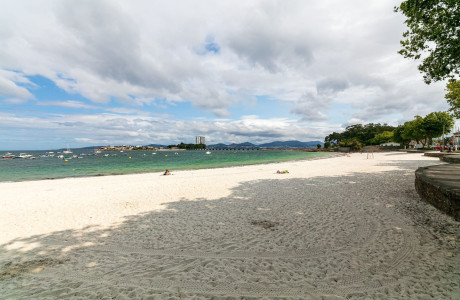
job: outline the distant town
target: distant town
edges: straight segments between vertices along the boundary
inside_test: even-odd
[[[176,145],[162,145],[158,144],[142,145],[138,145],[100,146],[94,147],[96,151],[147,151],[176,150],[253,150],[276,149],[317,149],[319,144],[323,147],[324,143],[319,141],[302,142],[298,141],[278,141],[257,145],[249,142],[225,144],[223,143],[208,145],[205,144],[205,137],[197,136],[195,143],[191,143],[187,144],[182,142]]]

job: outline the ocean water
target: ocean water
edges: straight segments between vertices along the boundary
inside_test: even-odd
[[[93,176],[153,172],[162,172],[166,169],[171,171],[225,167],[297,160],[311,159],[330,155],[330,153],[316,152],[282,151],[242,150],[213,150],[210,155],[204,151],[143,151],[105,152],[95,155],[91,152],[82,153],[75,151],[72,155],[77,155],[81,158],[61,159],[57,158],[57,151],[54,157],[42,157],[46,151],[30,151],[26,153],[33,155],[37,159],[27,159],[21,158],[0,160],[0,181],[19,181],[71,177]],[[12,152],[15,156],[20,152]],[[0,157],[6,153],[0,153]]]

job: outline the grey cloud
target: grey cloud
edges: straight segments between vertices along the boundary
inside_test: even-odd
[[[70,127],[80,127],[86,124],[82,122],[57,122],[56,124],[63,126]]]
[[[275,138],[282,137],[283,135],[279,133],[274,132],[270,130],[271,131],[256,131],[252,132],[238,131],[229,131],[228,134],[229,134],[237,136],[250,137],[269,138]]]
[[[111,78],[120,83],[127,82],[134,85],[149,86],[159,88],[165,88],[172,91],[178,91],[179,89],[174,82],[167,78],[161,70],[161,61],[150,61],[142,58],[149,54],[143,52],[139,30],[133,17],[125,13],[116,3],[109,1],[85,1],[77,3],[60,1],[56,13],[57,18],[64,27],[67,33],[71,34],[73,42],[71,51],[67,55],[73,55],[69,59],[80,65],[91,69],[103,78]]]
[[[413,90],[410,85],[393,85],[393,89],[380,89],[380,91],[357,105],[360,109],[353,113],[352,117],[360,119],[369,122],[385,122],[393,124],[399,124],[401,119],[410,120],[416,115],[425,115],[433,111],[443,111],[447,109],[447,104],[443,101],[439,90],[434,86],[430,86],[423,89]]]
[[[316,83],[317,93],[320,94],[335,94],[342,91],[346,89],[350,86],[349,82],[346,79],[342,78],[328,78],[321,80]]]
[[[306,66],[312,62],[313,56],[311,49],[300,36],[296,36],[287,32],[277,32],[273,25],[268,23],[271,21],[267,19],[267,24],[248,24],[244,26],[238,31],[231,33],[227,38],[227,46],[235,52],[239,56],[246,60],[251,65],[256,66],[260,66],[271,72],[278,72],[287,67],[293,68],[297,68],[302,66]]]
[[[326,110],[329,106],[329,99],[327,98],[315,95],[312,93],[306,93],[300,98],[299,98],[291,112],[295,114],[300,115],[303,121],[317,121],[328,120],[327,116],[322,113],[321,114],[321,110]]]

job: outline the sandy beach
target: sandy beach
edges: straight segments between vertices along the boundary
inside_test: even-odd
[[[325,299],[460,299],[460,224],[421,200],[414,189],[414,171],[421,166],[440,164],[438,159],[416,154],[390,152],[374,154],[372,158],[360,153],[324,159],[228,168],[172,172],[173,176],[163,176],[159,173],[0,183],[0,299]],[[289,170],[289,174],[277,174],[276,170]]]

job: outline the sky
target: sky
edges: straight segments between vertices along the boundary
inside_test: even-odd
[[[343,131],[346,126],[361,123],[386,123],[396,126],[410,120],[415,116],[449,109],[444,97],[445,81],[425,85],[417,68],[418,62],[406,59],[397,53],[405,27],[403,15],[392,10],[401,1],[359,0],[305,0],[191,1],[56,0],[3,0],[0,12],[0,150],[77,148],[98,145],[134,145],[194,143],[196,135],[206,136],[206,144],[252,142],[256,144],[280,140],[321,141],[330,133]]]

